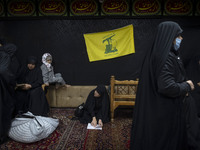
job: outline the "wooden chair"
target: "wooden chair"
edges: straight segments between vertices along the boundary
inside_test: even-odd
[[[110,85],[110,105],[111,117],[111,121],[115,120],[114,119],[114,112],[115,110],[118,106],[123,105],[134,106],[135,104],[136,95],[138,83],[139,82],[138,78],[137,80],[122,80],[124,81],[115,80],[115,77],[113,76],[111,76]]]

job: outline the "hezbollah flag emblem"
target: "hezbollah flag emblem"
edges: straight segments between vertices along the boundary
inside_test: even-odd
[[[113,30],[103,32],[93,33],[84,34],[85,41],[88,55],[89,59],[90,62],[102,60],[110,59],[118,57],[123,56],[130,54],[135,53],[134,39],[133,30],[133,25],[129,25],[124,27]]]

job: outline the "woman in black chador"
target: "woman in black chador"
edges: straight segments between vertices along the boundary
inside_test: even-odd
[[[103,123],[106,123],[110,121],[110,103],[108,94],[106,89],[104,85],[98,85],[96,88],[89,93],[88,97],[84,106],[84,111],[83,115],[80,119],[80,122],[83,123],[91,123],[91,125],[95,127],[98,123],[101,126],[103,126]]]
[[[179,48],[183,38],[181,36],[182,30],[178,24],[174,22],[168,21],[159,24],[157,33],[152,47],[145,59],[143,64],[142,71],[139,78],[140,80],[137,94],[132,127],[131,136],[130,149],[137,150],[183,150],[192,149],[199,150],[198,146],[200,146],[197,142],[199,133],[197,115],[190,109],[194,107],[193,100],[190,95],[190,91],[194,89],[194,86],[191,80],[187,80],[185,71],[179,55]]]
[[[11,121],[11,120],[14,116],[15,97],[15,93],[14,88],[16,84],[15,79],[16,78],[15,74],[18,67],[18,65],[17,61],[14,61],[15,57],[15,55],[14,55],[17,49],[17,48],[14,44],[8,43],[6,43],[1,40],[0,41],[0,144],[6,142],[9,129],[10,129]]]
[[[38,67],[36,57],[32,56],[30,56],[27,60],[27,64],[22,68],[19,74],[18,83],[18,87],[16,91],[17,97],[17,103],[16,105],[17,111],[21,113],[29,111],[35,115],[43,116],[47,116],[47,115],[49,111],[49,106],[44,92],[42,88],[43,81],[42,77],[42,73],[40,67]]]

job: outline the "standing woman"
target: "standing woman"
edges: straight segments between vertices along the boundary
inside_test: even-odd
[[[17,101],[16,108],[17,106],[17,111],[22,113],[25,112],[29,111],[35,115],[43,116],[47,116],[47,115],[49,111],[49,106],[44,92],[42,88],[43,81],[42,76],[42,72],[40,68],[37,64],[37,58],[33,56],[29,56],[31,57],[28,57],[26,65],[22,68],[19,74],[18,83],[18,85],[23,85],[18,87],[16,91],[17,97]]]
[[[80,122],[83,123],[91,123],[92,126],[96,127],[97,123],[98,124],[101,126],[103,126],[103,123],[106,123],[110,121],[110,103],[108,94],[106,89],[104,85],[98,85],[96,88],[89,93],[88,97],[84,106],[84,111],[83,115],[80,119]]]
[[[15,66],[14,68],[17,69],[17,63],[13,63],[15,64],[13,65],[12,60],[17,49],[17,48],[14,44],[8,43],[3,43],[0,39],[0,144],[3,144],[7,139],[8,132],[10,128],[11,122],[11,120],[14,116],[15,99],[15,95],[14,88],[16,83],[15,80],[15,72],[16,71],[12,70],[12,66]]]
[[[154,41],[153,46],[147,55],[145,59],[143,64],[142,71],[139,78],[140,80],[137,95],[132,127],[131,136],[130,149],[137,150],[185,150],[189,148],[190,143],[189,137],[187,133],[190,130],[188,125],[188,123],[186,127],[186,113],[185,106],[184,102],[187,97],[190,97],[190,91],[194,89],[194,86],[191,80],[187,80],[185,71],[181,60],[179,54],[179,49],[181,42],[183,39],[181,35],[182,30],[178,24],[170,21],[167,21],[159,24],[156,36]]]

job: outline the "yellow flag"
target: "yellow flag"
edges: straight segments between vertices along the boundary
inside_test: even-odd
[[[96,61],[109,59],[118,57],[130,54],[135,53],[134,38],[133,29],[133,25],[129,25],[124,27],[113,30],[103,32],[93,33],[84,34],[85,41],[88,55],[90,63],[91,62]]]

